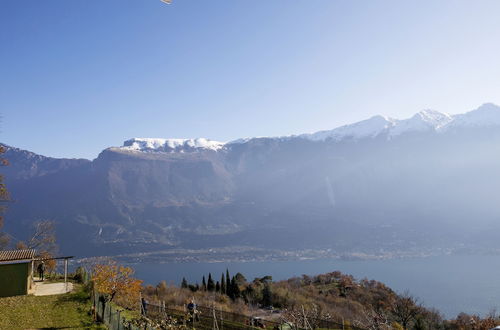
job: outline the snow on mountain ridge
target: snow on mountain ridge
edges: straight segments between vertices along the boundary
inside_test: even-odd
[[[190,139],[175,139],[153,138],[132,138],[132,139],[125,141],[123,146],[119,148],[124,150],[139,151],[182,151],[188,149],[205,149],[217,151],[223,147],[225,143],[202,138]]]
[[[322,131],[310,134],[304,134],[299,136],[315,141],[321,141],[327,139],[332,139],[338,141],[347,138],[359,138],[374,137],[385,131],[386,131],[393,127],[396,121],[394,119],[378,115],[356,123],[339,127],[332,130]]]
[[[402,120],[397,120],[393,128],[389,133],[390,138],[409,132],[412,132],[434,130],[438,130],[450,123],[454,119],[450,115],[433,110],[428,109],[420,112],[416,114],[412,117],[408,119]]]
[[[320,141],[328,139],[332,139],[338,141],[349,138],[358,139],[371,137],[372,138],[385,133],[389,139],[402,134],[412,132],[432,131],[437,132],[444,132],[448,129],[462,127],[500,126],[500,107],[491,103],[487,103],[474,110],[463,114],[451,115],[433,110],[424,110],[407,119],[401,120],[380,116],[376,116],[369,119],[352,124],[339,127],[332,130],[322,131],[310,134],[302,134],[301,137],[314,141]]]
[[[485,103],[478,108],[472,111],[468,112],[464,114],[460,114],[453,116],[454,121],[447,125],[451,128],[460,127],[479,127],[484,126],[484,127],[500,125],[500,107],[492,103]]]
[[[464,114],[452,115],[428,109],[421,111],[410,118],[401,120],[378,115],[359,122],[309,134],[302,134],[297,136],[273,137],[271,138],[285,140],[299,137],[313,141],[323,141],[329,139],[336,141],[347,139],[373,138],[385,133],[389,140],[403,134],[413,132],[444,132],[450,129],[465,127],[475,127],[500,126],[500,107],[491,103],[486,103],[476,109]],[[125,141],[123,146],[118,149],[133,151],[181,152],[199,150],[212,150],[217,151],[232,144],[244,144],[256,138],[257,137],[240,139],[224,143],[203,138],[191,139],[136,138]]]

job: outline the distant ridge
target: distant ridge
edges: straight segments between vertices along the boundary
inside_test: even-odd
[[[15,202],[10,204],[6,216],[6,231],[22,239],[32,223],[41,219],[51,219],[57,222],[62,251],[75,254],[136,253],[174,248],[197,249],[243,246],[251,248],[290,250],[323,249],[332,255],[380,255],[384,257],[444,253],[455,250],[497,249],[497,234],[500,230],[498,188],[500,184],[500,107],[487,104],[463,115],[449,115],[430,110],[422,111],[408,119],[400,120],[377,116],[365,121],[310,135],[246,139],[225,143],[202,139],[162,139],[138,138],[127,140],[122,147],[106,148],[94,161],[45,157],[9,146],[4,154],[11,164],[1,169]]]
[[[451,115],[434,110],[428,109],[419,112],[410,118],[401,120],[378,115],[362,121],[338,127],[331,130],[319,131],[314,133],[279,137],[259,137],[243,138],[227,142],[221,142],[203,138],[180,139],[174,138],[133,138],[125,141],[118,149],[126,151],[161,152],[185,152],[203,150],[220,151],[227,145],[247,143],[252,140],[261,138],[285,140],[293,138],[302,138],[312,141],[323,141],[327,140],[340,141],[346,139],[356,139],[373,138],[383,134],[389,139],[408,133],[429,131],[436,132],[443,132],[447,130],[462,127],[487,127],[493,125],[500,125],[500,107],[491,103],[486,103],[478,108],[464,114]]]

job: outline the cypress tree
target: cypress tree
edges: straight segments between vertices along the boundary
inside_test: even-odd
[[[205,278],[205,276],[203,276],[202,280],[202,284],[201,288],[204,292],[205,291],[207,290],[207,286]]]
[[[181,288],[188,288],[189,285],[188,284],[187,280],[183,277],[181,285]]]
[[[213,291],[215,290],[215,284],[212,278],[211,273],[209,273],[207,285],[207,290],[212,292]]]
[[[226,283],[224,275],[224,273],[222,273],[220,284],[220,293],[222,294],[226,294]]]
[[[230,297],[234,300],[240,297],[241,295],[241,293],[238,285],[234,276],[233,276],[230,283],[231,290],[230,295]]]
[[[220,283],[221,282],[217,281],[215,287],[215,291],[219,293],[221,292],[221,288]]]
[[[226,294],[231,297],[231,280],[228,269],[226,269]]]

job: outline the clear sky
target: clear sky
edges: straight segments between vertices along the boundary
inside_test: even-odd
[[[403,119],[425,108],[452,113],[466,112],[486,102],[500,103],[500,1],[421,0],[417,1],[339,0],[174,0],[171,6],[156,0],[2,0],[0,4],[0,111],[2,118],[1,142],[49,156],[95,158],[103,148],[120,145],[130,137],[203,137],[223,141],[252,136],[279,136],[329,129],[380,114]]]

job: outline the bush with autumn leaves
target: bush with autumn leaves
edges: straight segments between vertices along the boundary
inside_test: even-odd
[[[398,294],[380,282],[365,279],[355,280],[352,276],[336,272],[312,276],[297,277],[277,282],[273,282],[271,277],[258,278],[248,283],[243,276],[238,286],[238,296],[229,297],[226,291],[209,290],[207,286],[190,285],[185,281],[181,287],[169,286],[163,281],[155,287],[151,286],[142,287],[142,281],[132,277],[134,269],[111,262],[97,264],[93,267],[92,282],[96,290],[106,296],[108,300],[128,309],[139,309],[141,293],[149,301],[163,301],[168,306],[180,306],[194,298],[199,305],[212,306],[219,310],[249,315],[263,307],[272,306],[281,310],[281,317],[295,323],[306,314],[310,323],[320,319],[333,321],[350,320],[350,324],[361,328],[377,330],[394,330],[398,329],[425,330],[488,330],[500,324],[500,318],[494,311],[484,319],[476,315],[459,314],[455,319],[447,320],[436,310],[427,308],[407,292]],[[168,322],[168,328],[176,327],[177,323],[173,319]]]
[[[115,261],[111,261],[105,264],[96,264],[93,268],[92,275],[92,279],[94,287],[99,293],[104,294],[109,301],[112,301],[125,308],[132,309],[137,309],[139,304],[142,281],[132,277],[134,271],[132,268],[119,265]]]

